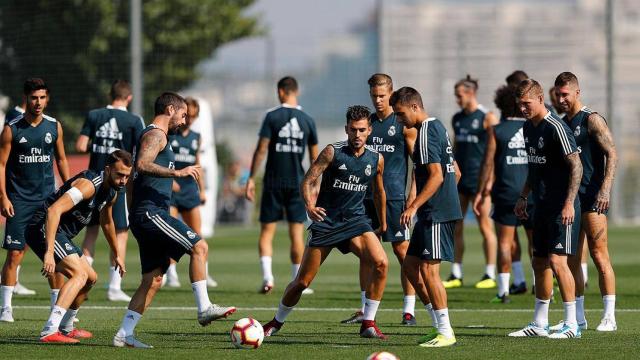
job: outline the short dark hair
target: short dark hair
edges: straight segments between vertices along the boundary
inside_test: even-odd
[[[504,117],[522,117],[523,115],[520,110],[516,103],[516,92],[513,86],[506,85],[502,85],[496,90],[494,98],[494,102],[497,108],[501,111],[501,115]]]
[[[372,88],[376,86],[388,86],[391,91],[393,88],[393,84],[392,79],[389,75],[382,73],[376,73],[371,76],[368,80],[368,84],[370,88]]]
[[[525,79],[517,86],[516,91],[516,97],[519,98],[523,97],[525,95],[544,96],[544,92],[542,87],[536,80],[532,79]]]
[[[23,88],[23,94],[25,95],[29,95],[33,92],[39,90],[46,90],[48,94],[49,93],[49,89],[47,85],[43,79],[39,78],[29,78],[25,80]]]
[[[121,100],[125,100],[132,95],[132,91],[131,86],[126,80],[118,79],[113,82],[111,86],[110,95],[111,99],[114,100],[120,99]]]
[[[287,94],[291,93],[292,92],[296,92],[298,89],[298,84],[296,80],[296,79],[291,76],[285,76],[278,81],[277,85],[277,89],[282,90]]]
[[[389,102],[392,107],[398,104],[403,105],[409,105],[413,103],[417,104],[420,108],[424,108],[421,96],[419,92],[415,89],[411,87],[402,87],[393,93],[390,98]]]
[[[521,70],[516,70],[507,76],[505,80],[508,85],[515,87],[519,85],[522,81],[528,79],[529,77],[525,71]]]
[[[466,77],[460,80],[454,85],[454,89],[456,89],[461,86],[468,90],[473,90],[475,93],[478,89],[478,79],[474,79],[470,76],[472,75],[467,74]]]
[[[128,167],[132,167],[133,164],[132,155],[128,152],[124,150],[118,149],[110,153],[106,161],[106,165],[108,166],[112,166],[114,164],[119,161],[123,163],[124,165]]]
[[[165,92],[156,99],[154,107],[155,115],[163,114],[168,106],[173,105],[176,109],[183,106],[186,106],[186,102],[184,98],[178,94],[173,92]]]
[[[579,84],[577,76],[570,72],[562,72],[556,77],[554,85],[557,87],[566,86],[564,85],[573,84],[579,87]]]
[[[363,119],[367,119],[369,124],[371,124],[371,117],[370,119],[371,112],[369,108],[365,106],[361,105],[354,105],[347,108],[346,117],[347,124],[352,121],[362,120]]]

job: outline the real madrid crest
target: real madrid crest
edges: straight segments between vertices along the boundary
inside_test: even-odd
[[[193,150],[197,150],[198,146],[198,142],[195,138],[193,141],[192,139],[191,147]]]
[[[581,129],[579,125],[578,125],[574,131],[574,136],[576,136],[576,137],[580,135],[581,131]]]
[[[389,127],[388,131],[388,135],[390,136],[394,136],[396,133],[396,129],[394,125],[393,125]]]
[[[178,141],[174,139],[171,143],[171,146],[174,147],[178,147],[179,145]]]
[[[195,233],[191,231],[187,231],[187,236],[191,239],[193,239],[197,236],[196,235]]]
[[[542,137],[540,137],[538,141],[538,148],[540,149],[544,147],[544,142]]]
[[[475,120],[474,118],[471,125],[473,129],[478,129],[479,127],[479,119],[475,118]]]
[[[52,137],[51,133],[47,132],[45,136],[45,142],[48,144],[52,143]]]
[[[365,174],[368,176],[370,176],[372,172],[371,169],[371,165],[369,164],[368,163],[365,169]]]

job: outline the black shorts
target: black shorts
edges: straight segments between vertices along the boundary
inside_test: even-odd
[[[468,197],[474,197],[477,192],[477,181],[475,182],[463,182],[461,178],[461,181],[458,183],[457,188],[459,193],[467,196]]]
[[[309,226],[308,231],[307,246],[312,247],[337,247],[343,253],[350,253],[349,245],[352,238],[359,236],[367,232],[373,232],[370,219],[364,215],[340,222],[334,222],[327,218],[322,222],[314,222]]]
[[[540,257],[548,257],[549,254],[572,255],[576,254],[579,239],[580,225],[580,206],[578,202],[574,203],[575,215],[574,223],[570,225],[562,225],[561,209],[549,209],[542,206],[536,209],[536,213],[534,217],[533,240],[533,256]]]
[[[117,197],[112,209],[112,216],[116,230],[127,230],[129,227],[128,216],[129,216],[128,212],[126,194],[126,189],[121,189],[123,190],[118,191]],[[100,216],[92,216],[88,225],[89,226],[93,226],[100,225]]]
[[[400,225],[400,217],[405,208],[405,200],[390,200],[386,202],[386,214],[387,230],[382,236],[382,240],[385,242],[392,242],[405,241],[409,240],[410,236],[408,228]],[[371,220],[373,229],[376,229],[380,226],[374,202],[372,199],[364,199],[364,204],[367,215]]]
[[[25,231],[26,242],[40,259],[43,260],[45,254],[47,249],[44,226],[45,226],[44,222],[40,222],[38,223],[28,225]],[[56,264],[66,257],[72,254],[76,254],[81,257],[82,255],[82,250],[73,243],[72,239],[65,234],[58,232],[56,234],[54,245],[54,260]]]
[[[588,190],[583,193],[579,193],[580,204],[581,208],[581,213],[596,212],[598,211],[595,205],[596,205],[597,196],[598,190]],[[608,209],[603,212],[606,216],[608,213]]]
[[[303,199],[298,188],[287,189],[265,189],[263,191],[261,200],[259,221],[262,223],[269,223],[278,221],[283,219],[286,212],[286,218],[288,222],[297,223],[302,223],[308,220]]]
[[[177,208],[179,212],[191,210],[201,205],[199,188],[196,183],[196,186],[188,186],[184,187],[178,192],[173,192],[171,199],[171,206]]]
[[[526,220],[522,220],[517,218],[514,211],[515,205],[513,204],[494,204],[492,213],[491,218],[497,223],[501,225],[510,226],[517,226],[522,225],[525,229],[529,230],[533,229],[533,219],[535,206],[531,203],[528,203],[526,211],[529,216]]]
[[[439,223],[419,219],[414,227],[409,246],[407,251],[407,255],[411,255],[419,258],[423,260],[439,260],[452,262],[454,258],[454,232],[456,220]]]
[[[171,217],[166,210],[157,208],[150,208],[132,215],[131,222],[131,230],[138,243],[141,263],[141,269],[143,274],[147,273],[157,268],[161,268],[163,273],[166,272],[171,258],[178,262],[184,254],[190,254],[193,247],[201,238],[189,227],[181,221]]]
[[[4,242],[3,240],[2,248],[9,250],[24,250],[26,245],[25,231],[34,213],[43,206],[43,202],[31,202],[11,201],[14,209],[14,216],[6,218]]]

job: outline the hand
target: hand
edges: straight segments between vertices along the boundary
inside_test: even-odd
[[[309,217],[312,221],[321,222],[323,221],[326,216],[326,211],[324,208],[318,207],[307,207],[307,213]]]
[[[378,228],[374,230],[374,234],[380,238],[384,234],[385,234],[387,230],[387,227],[386,222],[385,224],[381,224]]]
[[[172,186],[172,192],[176,192],[174,193],[180,192],[181,188],[179,184],[175,181],[173,181]]]
[[[596,199],[595,207],[598,214],[601,214],[605,212],[609,207],[610,195],[609,191],[606,191],[602,189],[598,192]]]
[[[410,227],[411,225],[412,220],[416,213],[417,209],[413,206],[409,206],[401,215],[400,220],[400,225],[406,227]]]
[[[528,219],[528,215],[526,210],[527,208],[527,200],[521,197],[517,200],[514,210],[514,212],[518,218],[519,219],[524,220]]]
[[[199,196],[200,198],[200,204],[203,205],[206,203],[206,195],[204,191],[201,191]]]
[[[3,216],[8,217],[12,217],[15,215],[13,206],[10,200],[5,196],[3,196],[0,204],[1,208],[0,211]]]
[[[245,194],[246,199],[252,202],[255,200],[255,183],[253,179],[249,178],[246,185]]]
[[[114,269],[118,271],[121,277],[124,277],[125,273],[126,275],[126,270],[125,265],[121,258],[115,254],[113,253],[112,252],[112,257],[114,261],[115,265],[114,264]]]
[[[573,224],[575,216],[575,210],[573,206],[573,204],[565,204],[563,208],[561,213],[562,223],[564,225],[569,225]]]
[[[193,178],[197,181],[201,175],[201,167],[198,165],[192,165],[176,171],[176,177],[187,177],[191,176]]]
[[[43,267],[41,271],[42,275],[46,277],[50,277],[55,273],[55,269],[56,265],[55,264],[53,252],[51,252],[47,251],[44,256],[43,261]]]
[[[473,211],[476,216],[480,216],[481,210],[484,200],[484,195],[480,193],[477,193],[473,201],[472,207]]]

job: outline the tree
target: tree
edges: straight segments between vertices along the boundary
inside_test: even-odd
[[[129,0],[3,0],[0,6],[0,91],[18,101],[24,79],[33,76],[45,78],[51,89],[51,100],[49,112],[63,122],[67,131],[79,128],[85,113],[90,109],[105,105],[111,82],[118,78],[129,79]],[[212,55],[220,45],[260,33],[257,19],[242,13],[256,0],[143,0],[143,38],[145,106],[146,115],[151,115],[153,99],[162,91],[182,89],[198,76],[196,68],[197,64]]]

